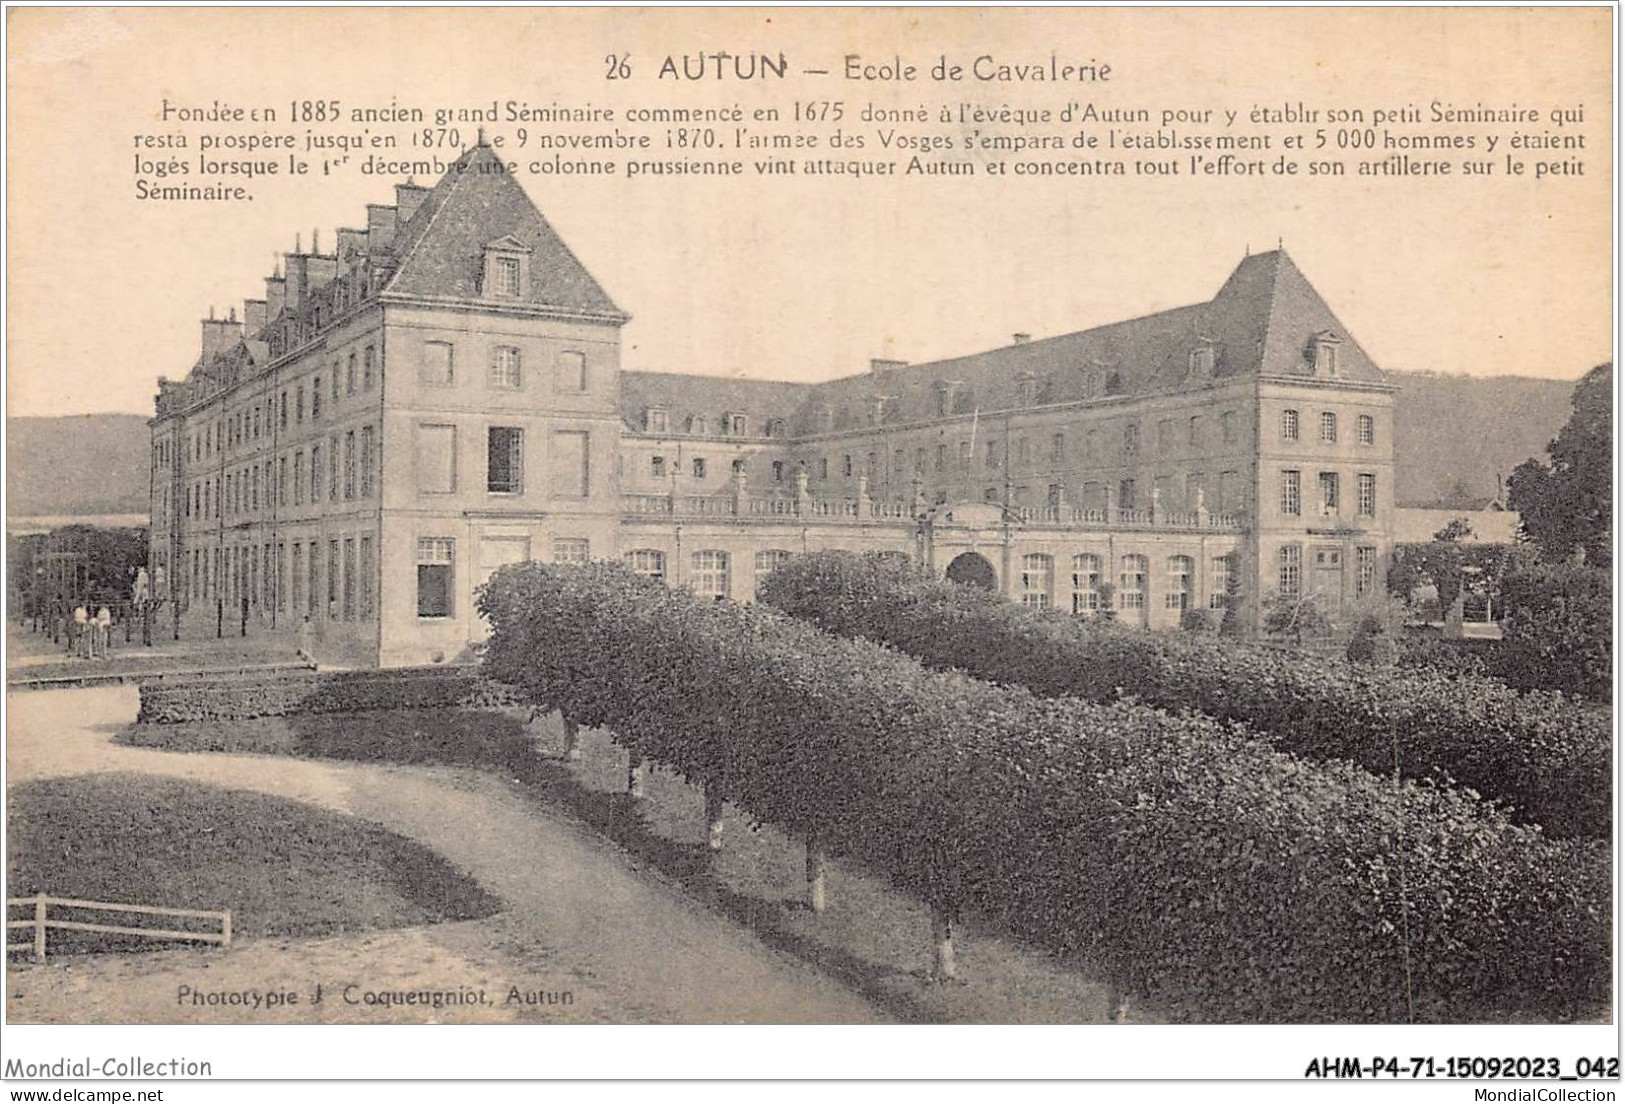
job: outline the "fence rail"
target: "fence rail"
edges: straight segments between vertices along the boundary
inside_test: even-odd
[[[47,953],[47,931],[51,929],[137,936],[148,938],[195,941],[230,946],[232,938],[232,916],[230,910],[200,910],[124,904],[50,896],[42,893],[32,897],[7,898],[7,909],[33,906],[34,914],[31,919],[7,920],[6,954],[32,952],[35,960],[44,960]],[[50,910],[53,906],[70,909],[96,910],[118,913],[217,921],[220,925],[220,931],[191,931],[176,929],[134,927],[50,918]],[[9,937],[12,929],[33,929],[32,943],[12,943]]]

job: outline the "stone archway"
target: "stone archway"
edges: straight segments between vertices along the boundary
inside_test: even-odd
[[[946,571],[946,578],[950,581],[964,585],[976,586],[989,590],[995,590],[997,586],[997,577],[993,565],[983,556],[975,552],[965,552],[956,557],[949,565]]]

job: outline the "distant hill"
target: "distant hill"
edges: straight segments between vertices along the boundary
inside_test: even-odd
[[[1395,401],[1396,502],[1403,506],[1430,505],[1448,497],[1458,483],[1475,499],[1489,500],[1495,496],[1497,474],[1503,479],[1519,464],[1532,457],[1546,460],[1546,446],[1568,420],[1576,380],[1557,380],[1522,377],[1478,377],[1389,370],[1389,381],[1401,387]]]
[[[150,434],[144,415],[98,414],[63,417],[24,417],[7,419],[7,516],[13,518],[40,515],[63,516],[148,514]]]

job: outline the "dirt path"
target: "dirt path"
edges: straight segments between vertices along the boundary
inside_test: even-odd
[[[13,783],[49,776],[112,771],[139,771],[264,792],[371,819],[442,854],[506,903],[505,912],[489,920],[323,940],[261,941],[222,952],[175,951],[11,968],[11,1018],[26,1022],[354,1022],[579,1021],[717,1023],[861,1023],[884,1018],[861,998],[691,901],[579,826],[530,803],[489,774],[452,769],[321,763],[276,757],[183,754],[117,746],[110,738],[134,717],[139,700],[133,687],[9,694],[8,779]],[[321,983],[326,1005],[233,1013],[231,1007],[190,1008],[176,997],[181,984],[211,991],[284,988],[309,994]],[[429,1009],[344,1003],[344,986],[355,996],[415,988],[486,990],[491,1004]],[[572,994],[570,1004],[505,1003],[512,991]],[[118,1007],[96,1010],[92,1005],[117,993]]]

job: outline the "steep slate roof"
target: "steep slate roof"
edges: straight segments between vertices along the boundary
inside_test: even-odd
[[[950,359],[881,370],[810,385],[774,385],[786,391],[747,391],[756,381],[723,381],[737,388],[733,394],[719,398],[705,390],[712,385],[687,376],[669,376],[661,402],[673,412],[671,426],[680,432],[679,410],[700,409],[713,414],[739,403],[752,418],[787,417],[794,436],[822,431],[821,408],[830,407],[836,432],[868,424],[870,400],[887,396],[886,424],[937,418],[937,387],[943,380],[956,383],[954,413],[1018,408],[1020,380],[1033,377],[1039,405],[1085,399],[1089,373],[1115,377],[1114,396],[1173,391],[1202,382],[1189,380],[1190,352],[1205,344],[1215,350],[1214,377],[1220,379],[1255,375],[1310,376],[1313,369],[1307,353],[1315,336],[1329,332],[1339,340],[1338,379],[1381,383],[1385,378],[1282,249],[1244,258],[1212,300],[1086,330]],[[644,402],[642,386],[623,387],[623,408],[629,425],[640,429]],[[697,389],[691,401],[682,392],[691,385]],[[785,404],[794,402],[794,415],[785,414]]]
[[[620,374],[620,398],[623,420],[630,429],[643,431],[645,409],[658,408],[668,411],[668,425],[673,433],[683,433],[691,416],[698,414],[708,417],[713,433],[721,433],[719,418],[726,413],[744,413],[748,416],[747,435],[764,436],[768,420],[780,418],[791,424],[793,416],[815,384],[623,370]]]
[[[531,251],[528,299],[532,304],[594,314],[623,314],[556,233],[490,147],[479,144],[463,154],[428,193],[410,219],[397,230],[391,249],[398,265],[384,291],[415,295],[478,299],[485,246],[509,236]]]

